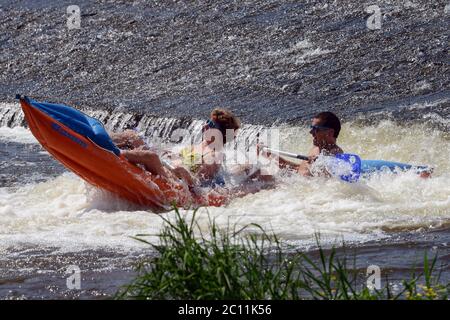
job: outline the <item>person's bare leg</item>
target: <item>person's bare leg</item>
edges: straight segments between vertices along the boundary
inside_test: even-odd
[[[168,177],[168,173],[166,168],[165,168],[157,154],[150,151],[144,150],[124,150],[120,153],[127,158],[127,160],[134,164],[140,164],[144,166],[146,170],[153,174]]]
[[[194,186],[196,182],[192,176],[185,168],[181,167],[177,167],[173,169],[166,168],[162,162],[157,154],[147,150],[124,150],[120,153],[125,156],[130,163],[136,164],[140,164],[144,166],[146,170],[152,173],[152,174],[162,176],[168,178],[178,178],[184,181],[188,186]]]
[[[111,138],[118,148],[123,149],[133,149],[145,146],[145,142],[135,131],[131,130],[126,130],[122,132],[113,132],[109,134]]]

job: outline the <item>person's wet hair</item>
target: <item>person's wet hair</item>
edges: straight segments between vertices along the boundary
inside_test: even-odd
[[[227,143],[226,131],[231,129],[232,130],[236,131],[237,130],[241,127],[241,123],[238,117],[237,117],[230,111],[225,109],[219,108],[215,108],[211,113],[211,119],[217,124],[219,128],[217,128],[221,131],[223,138],[223,144]]]
[[[341,124],[339,119],[334,113],[330,112],[322,112],[318,114],[313,118],[320,119],[321,122],[320,125],[326,127],[333,129],[334,129],[334,137],[337,138],[340,132],[341,128]]]

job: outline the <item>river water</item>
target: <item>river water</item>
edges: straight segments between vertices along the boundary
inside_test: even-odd
[[[279,175],[277,188],[235,199],[226,207],[201,209],[197,215],[200,226],[206,229],[211,216],[224,229],[230,225],[238,228],[251,223],[257,223],[278,235],[283,241],[297,249],[315,251],[314,233],[320,233],[322,244],[326,247],[333,245],[350,247],[358,253],[359,268],[377,263],[388,274],[394,272],[394,278],[408,276],[412,266],[420,263],[426,250],[430,254],[439,253],[442,264],[449,260],[450,220],[450,196],[448,151],[450,146],[448,133],[428,128],[426,124],[401,126],[391,121],[383,121],[373,126],[362,126],[355,122],[345,123],[339,141],[344,150],[351,150],[366,159],[387,159],[420,164],[432,164],[435,169],[433,179],[421,179],[411,172],[397,174],[382,173],[352,184],[335,179],[309,178]],[[100,297],[113,294],[119,284],[123,284],[133,276],[133,265],[150,250],[131,237],[137,234],[158,234],[162,224],[161,216],[133,206],[105,193],[91,187],[78,177],[67,171],[44,151],[26,128],[18,126],[12,128],[4,127],[0,128],[1,160],[0,218],[1,268],[4,280],[0,284],[0,291],[3,297]],[[310,140],[307,127],[281,127],[281,148],[295,152],[307,150]],[[84,290],[76,291],[65,289],[65,269],[73,264],[79,265],[83,273]],[[449,281],[447,265],[442,279]],[[190,218],[192,211],[183,210],[183,214]],[[162,217],[172,217],[173,213],[168,212]]]
[[[51,158],[27,129],[14,95],[21,92],[39,100],[62,103],[77,107],[102,121],[109,130],[137,129],[154,147],[179,148],[170,138],[177,128],[197,132],[212,106],[227,106],[245,122],[239,137],[252,143],[257,133],[267,129],[280,130],[280,149],[305,154],[312,145],[307,123],[315,112],[333,110],[344,120],[338,143],[345,151],[358,154],[364,159],[379,159],[434,166],[432,179],[421,179],[411,172],[395,174],[384,172],[352,184],[332,179],[277,175],[277,187],[239,198],[222,208],[201,208],[197,216],[202,229],[212,216],[222,228],[258,223],[296,249],[316,253],[314,234],[320,233],[323,246],[349,247],[357,256],[358,269],[375,264],[394,282],[409,276],[413,265],[420,265],[424,253],[439,254],[439,264],[443,264],[442,281],[450,281],[450,99],[448,45],[448,15],[445,1],[379,1],[383,16],[383,28],[377,31],[367,30],[365,4],[352,1],[200,1],[190,4],[180,1],[167,2],[139,1],[81,1],[82,29],[67,31],[65,10],[70,1],[1,1],[0,6],[0,209],[0,298],[12,299],[73,298],[107,298],[133,278],[135,264],[150,254],[148,247],[130,237],[142,233],[156,235],[160,230],[163,217],[173,217],[173,212],[160,215],[138,208],[91,187]],[[82,275],[81,290],[67,289],[65,271],[72,265],[79,266]],[[184,210],[183,214],[190,218],[192,211]]]

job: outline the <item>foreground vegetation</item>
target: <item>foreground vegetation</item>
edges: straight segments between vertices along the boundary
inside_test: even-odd
[[[155,257],[138,265],[138,275],[132,283],[119,291],[116,298],[137,299],[419,299],[448,299],[449,284],[439,284],[440,274],[436,269],[437,256],[429,260],[425,253],[421,273],[412,273],[409,279],[403,280],[400,288],[393,290],[387,280],[381,289],[369,289],[366,285],[365,270],[359,270],[353,265],[352,269],[348,265],[348,258],[337,255],[336,249],[325,250],[321,248],[317,237],[319,258],[314,259],[301,252],[287,253],[276,236],[267,234],[261,227],[253,224],[239,230],[219,230],[215,222],[210,220],[206,236],[201,232],[194,216],[190,222],[186,221],[175,208],[175,222],[164,218],[165,225],[159,236],[160,243],[154,244],[147,242],[141,234],[135,238],[152,246],[156,252]],[[258,235],[249,232],[251,228],[259,228]]]

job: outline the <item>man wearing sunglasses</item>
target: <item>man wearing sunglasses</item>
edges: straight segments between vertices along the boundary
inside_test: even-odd
[[[310,168],[312,163],[314,162],[319,155],[334,155],[339,153],[343,153],[343,151],[337,144],[337,138],[339,135],[341,128],[340,120],[338,118],[333,112],[322,112],[313,117],[309,132],[313,138],[313,146],[308,155],[309,157],[309,161],[303,161],[299,164],[280,157],[278,159],[280,168],[290,168],[305,176],[310,176],[311,174]]]

